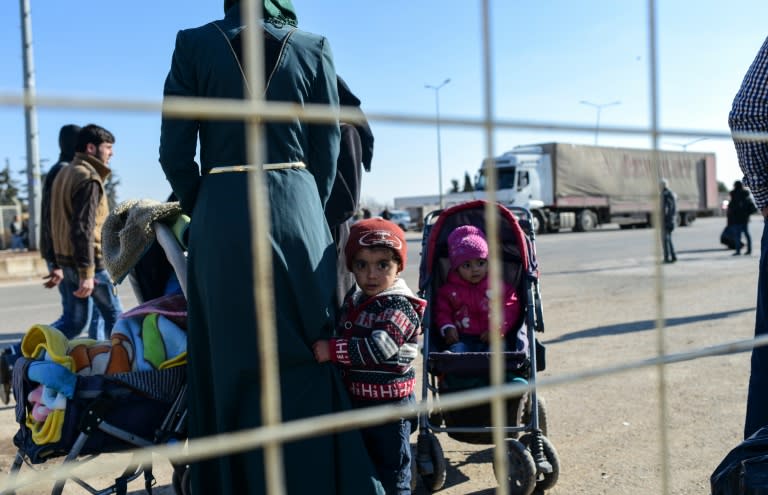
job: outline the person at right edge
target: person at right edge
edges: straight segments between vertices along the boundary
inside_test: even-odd
[[[265,164],[248,164],[245,122],[162,116],[159,159],[164,172],[185,213],[191,215],[188,244],[188,431],[190,440],[262,426],[259,330],[254,309],[254,290],[274,290],[282,421],[289,421],[351,409],[350,401],[339,373],[332,363],[317,364],[311,347],[316,341],[331,338],[335,319],[336,251],[323,210],[332,188],[340,143],[339,123],[307,123],[297,119],[265,123]],[[163,96],[243,99],[248,93],[240,63],[244,29],[257,29],[264,38],[265,97],[269,101],[322,104],[338,108],[339,99],[335,69],[327,38],[297,29],[297,17],[290,0],[263,0],[262,18],[254,25],[242,20],[239,0],[224,0],[225,18],[178,33]],[[322,434],[283,444],[283,470],[287,494],[384,494],[358,430]],[[193,494],[262,494],[266,492],[263,451],[259,449],[209,458],[191,464],[190,488]],[[248,171],[260,172],[264,166],[267,200],[271,218],[271,232],[264,245],[272,248],[272,287],[254,287],[249,207]],[[194,162],[199,139],[200,165]]]
[[[764,217],[768,217],[768,142],[764,139],[749,139],[748,133],[768,133],[768,38],[766,38],[757,55],[750,66],[734,99],[728,119],[740,167],[744,175],[742,183],[751,190],[757,208]],[[751,369],[748,388],[744,434],[745,439],[749,437],[768,422],[768,345],[753,348],[751,359]],[[768,335],[768,237],[764,222],[761,244],[757,293],[755,332],[755,338]]]

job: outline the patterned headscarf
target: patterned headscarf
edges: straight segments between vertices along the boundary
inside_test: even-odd
[[[297,27],[298,22],[294,7],[293,6],[291,0],[263,0],[262,11],[265,20],[271,20]],[[224,8],[225,12],[231,7],[240,3],[240,0],[224,0]]]

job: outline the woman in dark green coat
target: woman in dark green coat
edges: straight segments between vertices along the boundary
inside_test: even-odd
[[[283,421],[346,410],[349,403],[336,370],[330,365],[317,364],[312,354],[312,343],[329,337],[334,324],[335,251],[323,211],[334,177],[339,145],[339,124],[310,124],[298,121],[265,124],[266,164],[304,163],[307,168],[283,167],[266,173],[275,287],[255,287],[251,279],[252,265],[247,175],[230,167],[247,164],[245,130],[243,122],[162,118],[160,163],[185,212],[191,215],[189,234],[189,435],[194,438],[261,426],[258,330],[253,308],[254,290],[274,290]],[[264,29],[267,100],[338,105],[336,75],[327,39],[296,29],[296,18],[290,0],[265,0],[259,29]],[[225,19],[179,32],[164,90],[164,95],[243,99],[244,80],[238,62],[243,25],[237,0],[225,0]],[[283,452],[287,493],[376,494],[380,489],[357,431],[286,443]],[[192,487],[195,494],[256,494],[265,492],[263,458],[261,449],[243,454],[215,458],[192,465]],[[198,137],[200,141],[200,166],[194,161]]]

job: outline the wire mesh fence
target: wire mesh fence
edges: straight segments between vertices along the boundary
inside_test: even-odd
[[[250,218],[257,219],[250,230],[255,264],[251,277],[256,288],[254,306],[258,320],[264,395],[262,412],[264,427],[248,431],[192,440],[186,445],[157,446],[137,452],[136,463],[151,462],[153,453],[183,463],[259,448],[266,451],[268,490],[272,495],[285,493],[280,445],[285,442],[331,432],[358,428],[398,418],[411,413],[411,409],[387,406],[285,422],[280,419],[279,373],[274,350],[277,346],[270,276],[271,259],[268,206],[262,194],[252,194],[254,200],[250,205]],[[297,118],[304,122],[355,122],[360,118],[356,111],[309,104],[303,105],[266,101],[257,89],[244,101],[221,99],[167,98],[163,101],[88,98],[37,94],[0,94],[0,105],[36,108],[107,110],[113,112],[138,112],[177,117],[218,120],[242,120],[248,123],[249,163],[263,163],[262,121],[290,121]],[[655,263],[653,318],[656,324],[656,347],[654,355],[617,365],[592,367],[564,375],[556,373],[536,380],[539,388],[566,386],[628,371],[652,369],[656,374],[655,399],[660,430],[659,460],[661,493],[671,494],[666,426],[669,422],[667,377],[668,367],[677,363],[747,351],[754,346],[768,344],[768,337],[734,341],[683,352],[668,353],[665,332],[666,304],[664,276],[661,263]],[[481,129],[485,134],[485,156],[494,156],[494,133],[505,130],[561,131],[591,133],[597,129],[593,126],[494,118],[493,66],[490,0],[478,2],[482,19],[483,59],[482,63],[483,115],[478,118],[441,117],[440,125]],[[655,149],[659,149],[659,136],[731,139],[730,133],[684,129],[662,129],[659,125],[655,1],[649,0],[647,4],[650,61],[647,75],[651,91],[648,127],[600,126],[600,133],[647,137]],[[505,426],[504,400],[522,395],[529,387],[504,383],[501,353],[495,353],[491,368],[492,386],[442,398],[440,406],[445,411],[485,403],[493,405],[493,426]],[[244,60],[250,87],[263,89],[264,81],[260,80],[262,40],[251,30],[245,46]],[[369,112],[365,115],[371,122],[410,126],[434,126],[435,118],[431,115],[407,115],[395,113]],[[43,473],[20,474],[7,488],[22,487],[35,481],[67,478],[76,467],[64,465]],[[494,209],[489,205],[486,218],[491,260],[498,260],[500,242]],[[496,463],[505,470],[506,451],[502,428],[495,428]],[[258,192],[264,188],[262,172],[249,172],[251,189]],[[492,303],[494,323],[500,323],[500,291],[496,290]],[[246,17],[257,18],[257,1],[245,0],[243,6]],[[496,177],[492,173],[488,178],[488,201],[495,201]],[[653,258],[661,261],[660,232],[657,228]],[[418,414],[430,415],[432,405],[425,401],[416,406]],[[501,273],[492,269],[493,287],[501,287]],[[93,469],[122,469],[123,465],[117,459],[113,465],[101,465]],[[501,483],[497,493],[508,494],[509,487]],[[89,470],[78,467],[78,476],[87,476]],[[492,347],[499,348],[501,340],[494,338]],[[748,135],[748,139],[767,139],[760,135]],[[660,213],[657,204],[654,218],[658,220]]]

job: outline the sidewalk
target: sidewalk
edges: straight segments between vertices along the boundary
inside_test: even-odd
[[[39,251],[13,252],[9,250],[2,250],[0,253],[0,282],[6,281],[21,280],[31,278],[38,278],[47,275],[48,271],[46,263],[40,256]]]

